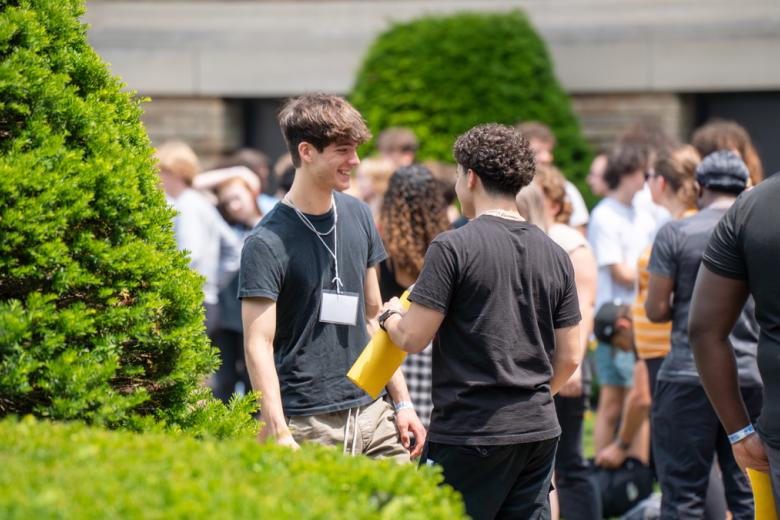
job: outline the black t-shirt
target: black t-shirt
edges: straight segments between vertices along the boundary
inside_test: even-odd
[[[424,266],[410,297],[411,301],[443,313],[445,317],[434,341],[433,360],[433,411],[428,439],[445,444],[476,445],[505,445],[539,441],[557,437],[560,432],[549,384],[552,374],[552,355],[555,345],[554,330],[578,324],[580,317],[572,264],[567,254],[538,228],[532,224],[483,215],[461,228],[443,233],[434,240],[427,252]]]
[[[760,329],[757,358],[759,370],[764,384],[764,401],[758,427],[762,437],[770,446],[780,450],[780,362],[780,231],[778,227],[780,220],[780,177],[776,174],[742,195],[726,214],[713,233],[703,257],[703,263],[711,271],[721,276],[746,281],[756,306],[756,316]]]
[[[338,240],[339,272],[345,291],[359,294],[357,325],[351,326],[319,322],[321,290],[334,290],[334,260],[313,232],[307,228],[293,209],[285,204],[278,204],[263,219],[246,240],[242,253],[239,283],[239,298],[262,297],[276,301],[276,333],[274,339],[274,353],[285,416],[311,415],[342,410],[371,403],[373,399],[348,380],[346,374],[369,340],[365,322],[364,284],[367,269],[387,257],[368,206],[352,197],[334,193],[338,216]],[[332,210],[324,215],[306,215],[319,232],[326,232],[333,226],[334,216]],[[333,251],[334,233],[323,238]]]
[[[712,232],[726,212],[726,208],[706,208],[692,216],[665,224],[659,231],[654,242],[648,269],[650,273],[673,280],[671,351],[666,357],[658,373],[658,380],[684,384],[702,384],[693,357],[688,338],[688,318],[695,283],[704,252]],[[730,337],[736,355],[740,386],[749,387],[761,386],[761,382],[756,362],[756,352],[758,337],[758,327],[755,317],[753,300],[749,298],[732,331]]]

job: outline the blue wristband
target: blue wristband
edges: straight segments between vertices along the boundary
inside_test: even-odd
[[[728,435],[728,440],[732,445],[742,440],[755,432],[754,425],[750,424],[734,433]]]
[[[414,406],[412,402],[406,401],[397,402],[394,406],[396,412],[400,411],[404,409],[414,409]]]

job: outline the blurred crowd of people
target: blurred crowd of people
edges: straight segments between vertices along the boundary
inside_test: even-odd
[[[560,517],[590,519],[622,514],[648,496],[653,478],[661,485],[661,517],[674,518],[753,518],[752,492],[732,453],[727,435],[702,387],[688,336],[688,316],[697,272],[711,233],[740,193],[763,182],[761,161],[745,129],[733,121],[714,121],[694,131],[690,144],[678,142],[655,125],[639,123],[625,130],[610,149],[595,155],[585,182],[598,202],[590,212],[579,190],[570,180],[575,172],[561,172],[555,165],[555,135],[541,122],[521,122],[516,127],[534,153],[537,167],[534,181],[517,194],[518,210],[565,251],[573,266],[581,317],[580,342],[589,347],[590,355],[555,398],[556,413],[562,429],[555,465],[555,486]],[[252,389],[245,365],[241,304],[237,297],[239,260],[244,239],[289,191],[297,171],[288,153],[272,165],[265,153],[245,148],[223,158],[215,168],[203,172],[195,152],[184,142],[166,142],[157,151],[161,183],[170,204],[177,212],[173,225],[178,248],[189,251],[192,268],[202,274],[207,333],[220,353],[222,364],[209,383],[217,397],[227,402],[232,395]],[[367,203],[388,256],[379,266],[379,285],[383,302],[398,296],[418,280],[429,244],[443,231],[467,225],[455,196],[456,166],[448,163],[418,161],[418,138],[407,128],[389,128],[377,135],[374,153],[360,162],[345,193]],[[762,383],[755,360],[759,334],[752,299],[748,300],[732,332],[740,388],[752,420],[757,418],[762,406]],[[406,358],[402,367],[414,407],[426,428],[431,418],[431,347]],[[589,463],[583,455],[584,418],[591,403],[595,408],[593,443],[595,460]]]

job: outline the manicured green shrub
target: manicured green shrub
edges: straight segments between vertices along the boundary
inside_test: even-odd
[[[77,21],[84,8],[78,0],[0,0],[0,313],[0,415],[27,414],[56,419],[76,419],[112,427],[185,429],[212,435],[250,434],[254,428],[249,399],[235,401],[231,411],[212,401],[201,383],[217,364],[216,355],[203,332],[201,278],[189,269],[187,258],[176,250],[170,223],[171,214],[158,187],[150,143],[139,119],[141,102],[126,92],[88,45],[84,27]]]
[[[557,81],[546,46],[520,10],[505,13],[487,14],[466,13],[443,17],[426,17],[393,26],[373,43],[358,74],[350,99],[366,118],[374,133],[391,126],[405,126],[414,130],[420,141],[420,159],[452,161],[451,150],[456,137],[474,125],[486,122],[498,122],[512,125],[520,121],[538,120],[549,125],[558,139],[554,161],[568,177],[581,185],[587,173],[591,152],[580,131],[578,122],[570,107],[570,100]]]
[[[438,487],[441,477],[437,470],[359,457],[346,457],[335,449],[306,444],[297,454],[276,445],[259,445],[252,440],[200,441],[187,436],[110,432],[73,424],[55,424],[27,419],[0,421],[0,518],[96,518],[171,518],[332,519],[436,519],[457,520],[465,517],[461,499],[450,487]]]

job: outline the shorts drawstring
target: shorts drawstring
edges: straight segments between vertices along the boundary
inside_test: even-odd
[[[347,438],[348,437],[350,420],[353,424],[353,433],[352,444],[350,454],[352,456],[354,456],[356,452],[356,447],[358,431],[358,423],[357,422],[359,414],[359,407],[356,407],[354,417],[352,417],[352,409],[348,409],[347,419],[345,423],[344,433],[343,448],[343,453],[346,454],[347,450],[348,443]]]

